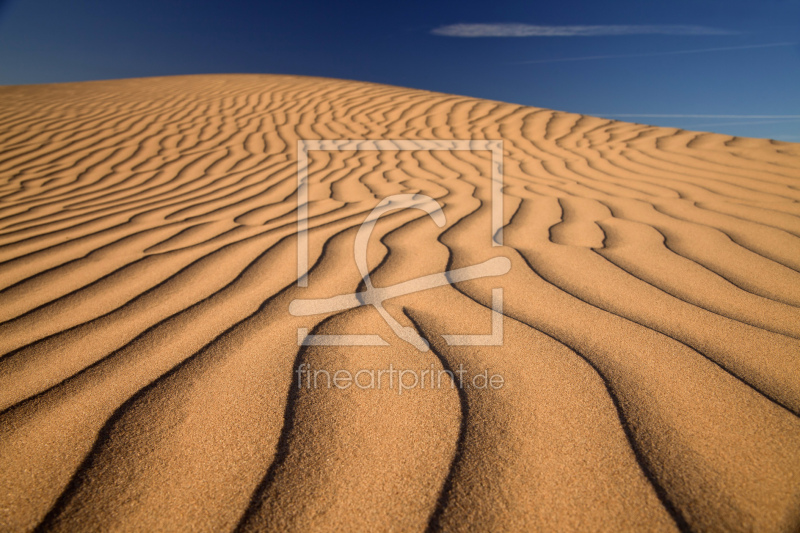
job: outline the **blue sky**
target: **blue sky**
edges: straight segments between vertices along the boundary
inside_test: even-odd
[[[652,124],[800,142],[800,0],[673,0],[666,2],[627,0],[612,2],[565,0],[510,2],[464,1],[344,2],[257,2],[234,0],[143,0],[124,2],[105,0],[0,0],[0,85],[199,73],[288,73],[362,80],[485,98]]]

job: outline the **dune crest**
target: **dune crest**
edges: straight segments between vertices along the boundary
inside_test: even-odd
[[[640,125],[542,109],[368,83],[278,75],[204,75],[0,88],[0,530],[57,530],[396,530],[709,531],[793,531],[800,527],[800,145]],[[359,226],[382,199],[392,195],[425,195],[440,204],[443,224],[413,208],[388,212],[376,222],[366,250],[372,283],[379,288],[491,261],[511,264],[509,272],[404,294],[384,301],[385,311],[431,347],[423,351],[398,338],[374,307],[365,306],[293,317],[290,302],[353,294],[365,288],[353,253]],[[503,140],[503,246],[491,246],[491,155],[486,150],[316,151],[308,154],[308,288],[297,286],[297,140]],[[328,372],[384,369],[391,365],[444,377],[444,386],[403,390],[303,386],[304,368]],[[451,346],[442,335],[488,334],[492,327],[493,289],[503,288],[502,345]],[[388,346],[299,346],[298,329],[317,335],[380,335]],[[456,370],[504,378],[498,389],[454,386]]]

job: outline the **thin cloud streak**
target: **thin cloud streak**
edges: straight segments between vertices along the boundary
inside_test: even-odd
[[[690,128],[711,127],[721,126],[742,125],[749,125],[772,124],[782,124],[800,121],[800,117],[796,119],[765,120],[751,121],[723,122],[694,124]]]
[[[442,26],[434,29],[430,32],[435,35],[466,38],[487,37],[555,37],[600,36],[641,35],[649,34],[672,35],[734,35],[740,32],[730,30],[692,25],[593,25],[549,26],[512,23],[494,23],[490,24],[457,24]]]
[[[699,114],[621,114],[599,113],[585,113],[588,115],[606,117],[615,117],[634,118],[638,117],[645,118],[700,118],[723,119],[795,119],[800,118],[800,115],[721,115]]]
[[[591,60],[606,59],[649,57],[678,55],[741,50],[777,47],[785,47],[797,45],[797,42],[784,42],[782,43],[773,43],[750,45],[683,50],[675,51],[632,54],[606,55],[589,56],[566,58],[559,58],[523,61],[511,63],[514,64],[536,64]]]

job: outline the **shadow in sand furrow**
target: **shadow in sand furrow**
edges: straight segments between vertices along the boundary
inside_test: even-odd
[[[523,191],[518,192],[520,196],[533,194],[535,196],[543,196],[553,198],[569,197],[584,198],[595,200],[601,200],[609,196],[606,191],[581,183],[566,178],[563,183],[547,183],[535,182],[531,180],[525,185]],[[542,165],[549,170],[553,170],[553,166],[548,163]],[[554,173],[558,174],[560,173],[557,169]]]
[[[800,390],[796,384],[800,310],[800,149],[791,144],[631,124],[569,113],[375,84],[296,76],[223,75],[138,79],[0,89],[0,352],[0,427],[0,530],[257,530],[265,528],[456,530],[607,530],[790,531],[800,525]],[[354,260],[354,240],[359,225],[383,197],[395,194],[422,194],[437,199],[447,222],[440,227],[420,210],[394,211],[379,219],[368,247],[368,269],[375,287],[416,287],[416,278],[507,257],[509,273],[393,297],[385,302],[386,313],[433,348],[424,352],[401,340],[372,306],[297,317],[288,312],[292,298],[323,298],[367,289]],[[503,231],[491,236],[491,157],[488,151],[319,151],[309,157],[309,204],[297,209],[297,141],[303,139],[503,140]],[[381,369],[391,364],[408,370],[502,374],[503,388],[452,388],[456,376],[436,388],[403,390],[301,386],[297,371]],[[387,346],[298,346],[298,327],[317,334],[380,334]],[[497,288],[503,291],[503,344],[449,345],[442,335],[486,334],[496,326],[490,307]],[[309,288],[297,287],[297,213],[309,212]]]
[[[268,323],[270,330],[289,334],[287,347],[296,343],[296,331],[273,320],[275,308],[282,309],[287,303],[274,297],[257,314],[240,328],[231,326],[255,311],[264,298],[293,283],[296,267],[284,258],[281,277],[272,265],[277,257],[268,257],[250,271],[250,281],[218,293],[145,331],[129,344],[64,382],[1,414],[3,428],[0,460],[7,475],[3,478],[5,499],[2,508],[9,510],[1,518],[4,523],[16,524],[16,528],[27,529],[41,519],[62,491],[92,446],[98,433],[117,407],[141,389],[230,329],[229,335],[221,337],[196,359],[204,361],[177,373],[186,386],[196,380],[185,381],[210,361],[222,359],[232,348],[230,336],[249,337],[254,325]],[[323,266],[320,276],[330,278],[336,275],[338,254],[326,252],[328,264]],[[286,240],[272,249],[289,257],[294,251],[294,242]],[[278,345],[259,340],[255,346],[262,351],[270,346],[277,350],[272,354],[280,361],[283,356]],[[257,358],[249,363],[261,365],[256,377],[270,370]],[[47,488],[31,496],[29,488],[46,483]],[[232,382],[223,376],[224,382],[236,389],[238,381]],[[240,356],[261,356],[252,350]],[[75,420],[73,424],[63,427],[64,420]],[[26,506],[19,503],[20,497],[25,498]],[[153,411],[147,410],[148,419],[153,417]],[[315,256],[320,257],[322,250],[316,249]],[[284,374],[275,373],[282,382]],[[213,396],[207,400],[217,405]],[[265,285],[259,289],[253,282]],[[194,462],[194,454],[186,458]],[[243,497],[250,495],[245,488]]]
[[[761,297],[796,306],[792,297],[794,285],[790,281],[798,272],[792,268],[772,259],[776,256],[786,259],[790,264],[795,261],[791,251],[778,251],[774,248],[757,245],[753,247],[764,250],[766,254],[774,257],[766,257],[734,241],[725,233],[705,224],[679,219],[666,214],[654,204],[643,202],[629,201],[622,203],[623,199],[609,195],[591,195],[587,199],[597,201],[609,208],[621,219],[639,222],[658,231],[663,241],[670,237],[666,248],[695,262],[738,287]],[[546,188],[527,185],[525,190],[537,193],[532,196],[527,192],[516,189],[516,193],[526,197],[554,196],[558,198],[571,197],[581,198],[581,192],[585,197],[587,192],[571,187],[554,187]],[[770,236],[772,240],[794,245],[792,235],[770,232],[769,228],[763,228],[757,233]],[[771,275],[769,280],[745,277],[763,269]],[[739,259],[734,263],[720,262],[717,258],[734,254]],[[644,213],[655,213],[659,216],[643,216]],[[746,236],[748,243],[755,242],[751,236]],[[692,242],[699,236],[704,243]],[[769,287],[776,284],[781,288]],[[660,223],[652,222],[661,218]],[[638,215],[630,216],[635,211]],[[738,235],[744,235],[740,230]]]
[[[99,227],[108,226],[113,221],[125,221],[151,219],[161,221],[170,220],[183,213],[185,218],[196,218],[202,216],[213,219],[223,219],[228,211],[238,209],[245,205],[263,205],[266,195],[270,198],[274,188],[282,183],[291,186],[290,179],[294,170],[290,165],[268,175],[268,179],[246,175],[231,187],[242,186],[225,195],[225,188],[181,198],[178,202],[171,198],[160,198],[153,202],[142,202],[137,205],[129,205],[122,209],[118,206],[81,214],[77,213],[32,228],[22,229],[8,234],[7,238],[33,233],[35,234],[15,243],[6,244],[8,252],[28,244],[27,250],[36,243],[43,242],[63,242],[65,234],[72,234],[82,227]],[[245,180],[255,182],[249,185],[244,184]]]
[[[312,327],[325,317],[276,320],[297,290],[291,283],[278,295],[271,298],[252,316],[229,330],[189,360],[128,402],[107,424],[93,450],[45,521],[46,528],[70,530],[101,509],[106,519],[95,523],[102,530],[132,521],[142,525],[154,519],[153,527],[171,527],[164,524],[212,524],[213,529],[230,529],[244,512],[252,493],[272,459],[282,423],[281,415],[291,378],[299,326]],[[349,276],[341,276],[341,265],[350,261],[355,231],[346,230],[329,241],[330,233],[317,235],[311,249],[320,248],[312,256],[322,258],[312,271],[312,287],[301,292],[309,297],[321,296],[330,291],[351,291],[359,279],[354,268]],[[245,287],[236,294],[206,311],[207,319],[216,320],[221,311],[232,313],[231,297],[239,306],[245,294],[252,298],[253,287]],[[282,261],[285,276],[281,283],[292,279],[297,267],[290,261]],[[118,491],[107,491],[108,479],[127,479]],[[294,241],[278,244],[286,254],[294,252]]]
[[[454,453],[459,431],[461,414],[458,395],[446,373],[442,387],[411,387],[411,373],[435,373],[443,370],[441,363],[430,351],[422,353],[409,344],[393,342],[391,346],[344,347],[303,347],[288,378],[292,383],[284,417],[285,421],[275,460],[240,524],[238,531],[279,530],[313,528],[320,531],[337,531],[343,529],[422,530],[434,508]],[[391,342],[394,335],[374,309],[362,308],[343,313],[326,321],[314,330],[313,334],[378,334]],[[357,376],[358,384],[341,389],[325,377],[348,372],[354,377],[363,369],[372,369],[372,382],[368,371]],[[390,384],[388,372],[390,363],[394,369],[406,372],[403,376],[408,389],[400,389],[400,376],[393,375]]]
[[[89,284],[43,304],[14,318],[0,324],[0,354],[4,354],[41,339],[108,314],[176,275],[201,258],[214,252],[215,248],[199,244],[190,249],[176,250],[139,259]],[[209,228],[216,235],[218,228]]]
[[[240,531],[310,527],[335,530],[341,527],[423,529],[435,507],[454,453],[460,425],[459,394],[450,388],[414,389],[400,394],[399,387],[379,389],[354,387],[346,392],[337,388],[292,385],[285,417],[285,423],[276,458],[263,480],[239,526]],[[304,367],[316,371],[348,371],[355,375],[361,369],[380,369],[391,364],[400,369],[431,372],[444,370],[439,360],[429,352],[419,352],[406,343],[398,344],[387,347],[306,348],[301,352],[294,366],[302,376]],[[446,255],[440,246],[435,253],[425,244],[442,232],[427,217],[416,214],[398,227],[393,219],[400,215],[387,215],[395,227],[379,240],[389,251],[371,272],[376,283],[384,284],[430,270],[436,263],[446,263]],[[366,308],[343,313],[322,324],[314,334],[357,334],[363,331],[377,332],[386,340],[394,336],[374,309]],[[467,200],[475,189],[468,184],[457,182],[447,196],[440,199],[449,224],[453,224],[475,206]],[[409,236],[417,247],[428,250],[422,262],[408,245]],[[296,476],[299,467],[306,475]]]
[[[602,248],[605,240],[605,234],[597,222],[611,216],[610,210],[599,202],[589,199],[574,197],[563,197],[556,199],[561,211],[558,221],[551,224],[548,229],[548,241],[557,244],[593,248]],[[529,204],[524,199],[522,205]],[[515,214],[515,219],[519,213],[519,210]]]
[[[608,170],[602,168],[602,160],[598,157],[594,160],[582,157],[578,158],[573,158],[562,162],[558,161],[549,162],[552,168],[558,168],[562,173],[570,176],[578,183],[607,194],[614,194],[619,196],[647,201],[657,198],[678,198],[681,194],[677,189],[663,180],[650,180],[640,175],[630,178],[619,171],[612,175]]]
[[[179,233],[187,224],[176,223],[148,228],[135,225],[93,235],[94,239],[85,239],[77,246],[73,246],[74,241],[20,257],[0,265],[0,278],[4,286],[2,294],[7,306],[0,316],[5,321],[96,281],[124,266],[145,257],[143,250]],[[105,243],[109,238],[120,237],[109,243]]]
[[[606,235],[603,247],[595,251],[633,276],[688,303],[752,326],[800,339],[800,309],[750,293],[734,285],[715,273],[690,260],[671,251],[664,244],[664,236],[650,226],[615,218],[598,221]]]
[[[587,304],[545,282],[532,272],[519,256],[512,256],[512,270],[502,278],[459,283],[456,288],[487,306],[491,304],[489,286],[504,287],[504,313],[555,338],[584,357],[598,370],[617,398],[648,469],[692,530],[722,528],[738,531],[757,529],[790,529],[798,518],[796,511],[800,492],[791,480],[800,473],[793,465],[800,465],[800,419],[741,382],[697,352],[665,336]],[[441,239],[452,251],[452,268],[477,263],[499,253],[476,245],[486,233],[489,208],[483,208],[448,231]],[[703,392],[710,389],[715,391],[713,396]]]
[[[125,201],[113,202],[107,207],[89,213],[102,212],[108,210],[119,211],[123,208],[128,211],[135,209],[141,211],[157,207],[174,209],[165,216],[169,220],[182,211],[200,208],[210,204],[220,207],[206,209],[205,213],[211,213],[231,205],[231,198],[235,197],[246,198],[253,202],[280,177],[295,169],[285,163],[285,157],[279,156],[277,161],[265,160],[259,169],[233,172],[210,178],[204,185],[177,193],[179,189],[196,185],[203,180],[197,179],[165,192],[148,196],[140,194],[127,194]],[[282,164],[282,168],[276,172],[272,167]]]
[[[120,195],[118,199],[97,198],[101,201],[78,200],[69,203],[69,207],[74,210],[89,209],[119,209],[133,205],[143,204],[145,205],[176,200],[187,201],[182,197],[207,191],[214,192],[213,186],[232,178],[224,174],[216,174],[208,172],[209,168],[226,157],[225,150],[208,151],[193,161],[185,162],[181,168],[174,175],[166,172],[160,172],[155,175],[161,178],[159,182],[149,183],[147,189],[139,191],[121,191],[122,194],[113,192],[107,193],[107,196]]]
[[[710,227],[680,220],[660,212],[653,205],[619,198],[609,197],[603,200],[615,217],[649,225],[665,236],[665,244],[670,250],[699,264],[723,277],[728,281],[741,288],[755,294],[794,306],[800,306],[800,274],[784,266],[761,256],[756,253],[733,242],[722,232]]]
[[[723,167],[720,171],[726,174],[758,176],[762,177],[766,174],[771,174],[773,182],[777,179],[783,181],[787,178],[790,182],[797,178],[797,173],[792,173],[797,167],[783,167],[776,165],[767,157],[758,162],[750,161],[737,155],[737,151],[728,144],[738,138],[721,134],[685,132],[681,139],[670,139],[661,146],[666,155],[674,157],[687,156],[706,167],[714,165]],[[767,155],[773,150],[768,149],[772,141],[767,139],[746,139],[746,142],[761,144],[761,151],[767,149]],[[687,141],[688,135],[693,138]],[[788,174],[783,172],[789,170]]]
[[[763,145],[751,150],[729,150],[728,154],[735,158],[734,165],[739,164],[744,160],[746,166],[756,171],[766,165],[769,173],[780,178],[788,178],[790,188],[797,189],[797,186],[791,183],[800,171],[800,166],[784,163],[796,163],[796,158],[793,157],[784,159],[781,163],[776,161],[782,154],[775,152],[765,154]],[[760,139],[746,139],[753,141],[760,141]],[[734,139],[742,139],[735,136]]]
[[[69,176],[70,182],[48,190],[39,198],[29,195],[22,201],[38,202],[50,199],[63,200],[87,195],[106,188],[113,171],[119,171],[121,177],[133,172],[138,167],[146,163],[153,157],[158,157],[158,153],[149,153],[142,148],[149,139],[158,140],[163,133],[162,126],[156,123],[155,131],[146,132],[151,128],[149,122],[139,131],[133,133],[128,137],[109,142],[104,139],[87,139],[87,144],[76,141],[66,143],[59,150],[64,151],[64,155],[45,160],[49,165],[61,165],[65,168],[57,172]],[[18,173],[20,182],[26,174],[27,168],[23,167]],[[53,144],[47,143],[42,146],[45,150]],[[42,164],[42,159],[38,159],[36,164]],[[118,153],[122,156],[115,157]]]
[[[717,201],[710,201],[708,202],[695,202],[698,208],[720,213],[728,216],[783,231],[800,238],[800,217],[779,211],[773,210],[766,207],[760,207]]]
[[[719,173],[712,170],[707,171],[689,170],[669,162],[658,159],[653,160],[652,152],[641,150],[631,150],[627,149],[622,151],[618,159],[620,163],[635,167],[637,171],[673,183],[677,183],[687,190],[694,190],[693,199],[723,199],[733,202],[744,202],[756,204],[782,202],[793,202],[793,192],[790,187],[774,184],[770,187],[762,187],[760,183],[750,184],[746,187],[739,184],[721,180]]]
[[[542,215],[541,202],[537,207],[535,220],[532,214],[535,208],[531,202],[523,202],[513,223],[505,228],[507,242],[521,253],[531,268],[538,276],[582,301],[665,335],[695,350],[713,361],[769,398],[796,414],[800,413],[800,389],[792,377],[800,373],[800,363],[796,358],[800,345],[800,340],[769,332],[728,319],[699,307],[690,305],[632,276],[592,251],[583,247],[556,245],[544,239],[549,221]],[[684,326],[687,322],[701,325],[698,329],[687,330]],[[551,221],[558,220],[555,211],[551,216]]]
[[[723,165],[711,162],[702,166],[683,165],[680,158],[664,159],[664,153],[658,151],[650,140],[642,138],[634,142],[627,142],[622,149],[617,148],[614,153],[617,157],[607,159],[606,163],[641,174],[654,176],[673,182],[680,183],[685,187],[694,184],[702,184],[714,193],[723,194],[730,190],[730,186],[744,187],[758,193],[771,192],[779,195],[787,192],[796,178],[771,176],[768,180],[764,176],[763,169],[755,170],[748,173],[731,174],[730,170]],[[716,191],[710,187],[717,187]],[[737,172],[743,169],[737,168]]]
[[[3,234],[7,238],[17,235],[37,234],[42,233],[42,228],[53,231],[93,216],[111,211],[107,208],[91,210],[77,210],[61,199],[55,198],[37,202],[17,203],[13,213],[9,208],[5,210]],[[104,181],[104,188],[96,194],[100,195],[107,194],[107,190],[113,191],[120,188],[135,188],[141,185],[149,183],[158,177],[158,171],[150,171],[126,174],[113,172],[108,174]],[[84,195],[73,195],[69,199],[80,198]],[[124,182],[124,186],[119,182],[114,178]]]
[[[9,118],[5,120],[0,120],[0,126],[4,134],[0,135],[0,143],[9,148],[7,155],[19,148],[38,147],[31,152],[40,152],[43,145],[51,145],[57,143],[52,136],[56,134],[62,135],[67,134],[67,138],[89,132],[89,136],[97,136],[99,126],[110,123],[113,118],[121,116],[127,117],[142,104],[121,102],[114,106],[83,106],[56,100],[54,105],[37,107],[35,112],[21,107],[21,103],[17,103],[18,118],[13,119],[7,108],[1,112]],[[0,163],[4,163],[7,159],[0,159]]]
[[[88,138],[94,138],[105,130],[98,126],[111,126],[110,130],[125,138],[131,136],[129,131],[119,131],[119,125],[125,121],[141,116],[150,119],[157,124],[168,124],[178,115],[190,114],[201,105],[207,106],[222,95],[222,91],[214,92],[207,90],[208,84],[199,91],[194,90],[194,99],[180,90],[173,90],[164,84],[161,89],[157,91],[159,98],[151,98],[155,95],[146,86],[144,91],[138,90],[136,94],[123,90],[129,98],[119,99],[120,93],[109,84],[110,91],[104,91],[100,87],[101,83],[91,83],[93,90],[79,92],[91,95],[81,102],[71,98],[57,87],[51,94],[53,106],[37,106],[33,109],[22,106],[20,101],[13,109],[22,109],[28,112],[29,119],[20,121],[19,130],[35,139],[51,131],[57,132],[61,138],[69,138],[79,133],[89,132]],[[35,90],[26,87],[26,99],[30,102],[36,102]],[[45,122],[59,124],[59,127],[50,128],[40,125]],[[276,84],[264,83],[262,89],[274,88]],[[139,80],[128,80],[129,84],[139,84]],[[42,141],[54,141],[53,137],[49,136]],[[60,118],[68,113],[72,118]],[[13,128],[9,126],[6,131],[12,132]],[[121,116],[116,123],[111,120]],[[30,115],[38,115],[38,121]],[[29,124],[37,127],[25,127]],[[232,89],[235,92],[242,89]],[[232,92],[230,87],[227,92]]]
[[[111,164],[103,165],[95,164],[96,172],[101,172],[107,167],[105,175],[101,174],[102,179],[94,180],[89,179],[88,175],[79,174],[75,182],[76,186],[61,194],[49,197],[45,195],[35,201],[51,198],[63,202],[89,195],[96,195],[104,190],[108,190],[109,172],[122,178],[136,173],[138,168],[146,165],[149,161],[154,160],[162,161],[161,167],[150,171],[166,174],[175,177],[180,175],[180,170],[172,167],[179,164],[181,169],[187,165],[185,158],[195,156],[201,158],[225,149],[225,144],[214,145],[203,148],[189,148],[179,152],[181,157],[167,162],[166,157],[161,155],[161,148],[148,150],[142,146],[150,139],[159,140],[160,136],[158,131],[140,139],[140,143],[128,144],[124,149],[133,151],[130,158]],[[127,180],[122,188],[118,182],[115,186],[120,192],[131,188],[132,183]],[[132,157],[138,154],[147,159],[143,161],[137,161]],[[90,154],[96,153],[100,148],[95,148]],[[109,192],[115,192],[113,187]],[[74,169],[75,164],[69,168]],[[102,188],[97,187],[102,184]]]
[[[652,190],[643,190],[628,186],[589,177],[588,173],[584,173],[588,168],[578,170],[573,162],[555,159],[542,161],[543,168],[548,172],[567,181],[564,185],[555,187],[576,196],[597,197],[608,195],[618,197],[636,199],[649,202],[653,197]]]
[[[646,141],[641,140],[631,147],[631,155],[635,153],[638,159],[649,161],[649,166],[684,175],[702,179],[713,184],[729,194],[737,189],[745,190],[757,197],[766,195],[773,191],[784,194],[793,193],[786,185],[792,184],[796,177],[785,175],[772,175],[770,180],[764,179],[765,169],[751,170],[717,161],[700,159],[698,155],[700,151],[696,149],[687,149],[683,143],[688,132],[677,132],[671,135],[662,135]],[[719,153],[724,159],[725,153]]]
[[[231,219],[238,223],[242,223],[237,219],[252,209],[260,207],[282,207],[284,212],[296,209],[296,204],[287,200],[295,197],[296,184],[295,168],[293,164],[281,162],[275,166],[285,163],[275,170],[271,170],[269,174],[259,172],[259,178],[250,184],[242,184],[240,188],[228,187],[209,195],[200,202],[201,195],[188,206],[184,207],[177,203],[173,204],[177,209],[165,216],[165,220],[213,219],[218,220]],[[266,225],[271,220],[264,220],[262,225]]]
[[[484,330],[491,321],[490,310],[449,288],[439,288],[408,301],[406,311],[450,368],[463,371],[456,375],[466,414],[460,446],[435,512],[429,521],[428,531],[468,531],[471,524],[480,524],[494,531],[577,531],[603,524],[606,530],[649,530],[672,531],[679,529],[648,477],[628,443],[624,419],[621,423],[614,402],[601,378],[572,351],[556,341],[510,318],[503,320],[503,346],[448,346],[441,335],[446,333]],[[502,387],[494,388],[479,377],[483,374],[502,377]],[[442,303],[455,311],[444,315],[437,310]],[[682,524],[680,515],[674,514],[678,524]]]
[[[758,169],[765,163],[791,170],[800,170],[800,164],[797,159],[796,143],[781,141],[740,137],[733,137],[719,144],[717,150],[729,152],[735,157],[746,159],[751,163],[751,168]],[[795,147],[795,152],[791,153],[791,147]],[[785,152],[780,148],[787,148]]]
[[[72,200],[89,198],[110,188],[119,187],[123,181],[126,186],[134,185],[134,181],[130,180],[132,167],[135,167],[135,158],[141,151],[139,144],[124,144],[105,148],[93,147],[81,160],[52,163],[63,167],[47,173],[37,172],[36,174],[48,179],[57,179],[57,186],[45,187],[36,187],[37,183],[29,179],[25,179],[25,175],[32,172],[28,169],[16,180],[21,188],[15,195],[20,197],[15,200],[20,205],[29,205],[36,206],[45,203],[59,202],[63,205]],[[6,197],[7,202],[11,197]]]
[[[620,493],[615,503],[605,502],[610,509],[603,519],[622,527],[646,522],[657,528],[672,529],[672,521],[660,504],[657,495],[649,486],[626,442],[611,401],[607,402],[611,412],[604,420],[612,427],[605,430],[616,432],[617,452],[606,470],[587,459],[594,453],[608,453],[608,449],[599,447],[594,451],[585,452],[585,445],[575,454],[588,453],[582,460],[587,469],[577,466],[567,482],[555,454],[538,463],[548,446],[549,430],[540,436],[531,432],[531,419],[522,420],[530,408],[520,409],[514,405],[530,405],[533,388],[521,386],[524,376],[534,379],[535,373],[523,370],[530,368],[521,347],[531,348],[531,338],[514,335],[508,347],[441,348],[451,368],[459,362],[473,371],[486,369],[482,364],[516,378],[516,389],[501,401],[492,393],[481,394],[477,400],[472,391],[465,392],[466,397],[478,402],[476,410],[470,403],[465,424],[475,432],[461,440],[469,443],[469,456],[474,462],[463,463],[463,447],[456,460],[460,474],[450,474],[429,521],[429,529],[461,530],[469,523],[484,523],[495,529],[517,529],[527,527],[579,527],[598,518],[602,510],[590,505],[576,509],[573,500],[564,501],[556,494],[578,492],[577,499],[600,497],[595,482],[610,487],[620,475],[638,495],[633,499]],[[437,261],[445,261],[449,254],[428,244],[441,233],[423,218],[400,228],[382,239],[391,254],[372,272],[374,281],[383,285],[425,273]],[[492,323],[488,311],[457,294],[454,302],[443,295],[444,288],[399,298],[389,309],[396,310],[403,305],[413,317],[417,308],[422,309],[437,326],[448,325],[451,332],[464,333],[465,325],[471,329]],[[475,192],[475,187],[460,180],[453,183],[453,198],[445,198],[445,212],[451,227],[481,203],[464,199]],[[586,437],[582,430],[576,435],[568,429],[563,435],[564,439]],[[435,344],[439,341],[437,336],[425,329],[426,336]],[[588,415],[594,420],[588,427],[597,428],[596,410]],[[597,399],[590,392],[586,402],[596,407]],[[595,478],[598,467],[610,477]],[[564,442],[558,442],[551,450],[564,449]],[[562,346],[562,356],[575,356]],[[426,255],[425,262],[418,260],[423,249]],[[436,311],[443,308],[450,310],[446,315]],[[499,499],[496,506],[484,504]],[[551,492],[541,487],[546,481]],[[623,507],[628,516],[619,516]],[[529,454],[532,448],[541,453]],[[539,376],[545,383],[549,377]]]
[[[117,309],[98,318],[50,336],[13,352],[0,359],[1,379],[4,385],[0,390],[0,405],[6,407],[56,384],[120,348],[153,325],[200,302],[210,310],[216,305],[224,311],[218,317],[225,317],[230,312],[243,318],[241,313],[263,301],[264,287],[272,287],[271,266],[274,262],[281,264],[294,261],[291,250],[295,239],[289,227],[282,231],[267,233],[226,247],[196,261]],[[321,235],[330,236],[352,226],[351,221],[346,218],[321,228]],[[202,321],[196,320],[196,326],[201,327]]]
[[[103,121],[99,129],[87,129],[90,133],[83,137],[69,140],[71,136],[81,133],[79,129],[69,128],[61,129],[48,139],[42,139],[33,146],[39,146],[4,159],[0,165],[0,170],[7,172],[14,172],[28,164],[34,164],[38,165],[65,162],[73,163],[81,158],[87,150],[90,154],[93,149],[103,148],[108,149],[119,145],[132,138],[136,138],[142,132],[135,127],[142,124],[148,125],[154,122],[154,118],[149,112],[145,111],[139,116],[127,115],[115,122]],[[55,139],[54,135],[59,135],[61,139]],[[18,158],[23,160],[14,163]]]
[[[670,182],[661,178],[655,178],[647,174],[640,174],[628,171],[615,164],[621,157],[615,158],[614,162],[609,161],[606,154],[596,153],[591,153],[586,155],[584,160],[569,161],[568,168],[572,169],[580,167],[582,176],[599,175],[599,180],[617,184],[648,195],[655,198],[679,198],[687,196],[686,190],[694,190],[698,188],[681,183]]]
[[[654,202],[654,206],[657,211],[680,220],[717,229],[728,237],[731,241],[744,248],[771,261],[800,273],[800,238],[783,231],[759,224],[751,223],[738,219],[698,208],[694,203],[683,201],[673,202]]]
[[[726,183],[722,185],[718,184],[717,174],[710,172],[701,175],[689,172],[686,168],[649,161],[650,152],[623,148],[612,154],[603,154],[603,164],[613,166],[617,175],[645,183],[661,184],[678,193],[679,197],[694,200],[718,200],[723,198],[729,201],[769,201],[782,200],[782,198],[766,194],[762,190],[757,194],[753,194],[748,191],[742,191]],[[782,187],[776,190],[783,193],[786,188]]]
[[[610,147],[606,145],[588,147],[576,142],[573,146],[563,147],[573,155],[565,160],[572,166],[579,164],[585,177],[596,176],[602,181],[624,185],[659,198],[674,197],[683,197],[702,188],[698,188],[696,183],[676,180],[674,174],[662,172],[658,169],[641,166],[637,167],[627,158],[623,156],[623,145],[617,143]],[[627,168],[632,165],[636,168]]]

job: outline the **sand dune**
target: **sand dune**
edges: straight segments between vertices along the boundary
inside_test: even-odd
[[[800,145],[646,126],[535,108],[373,84],[292,76],[217,75],[0,88],[0,530],[7,531],[431,530],[460,531],[797,531],[800,527]],[[509,273],[450,284],[385,300],[386,312],[431,345],[425,352],[400,339],[376,310],[368,306],[307,316],[290,314],[290,302],[352,293],[365,288],[353,254],[359,226],[383,197],[399,194],[427,195],[440,203],[447,222],[440,227],[421,210],[394,210],[378,220],[367,249],[372,282],[380,288],[502,257],[512,264]],[[297,161],[299,139],[503,140],[503,246],[492,246],[491,155],[487,150],[350,150],[308,152],[308,287],[298,286]],[[391,365],[399,369],[426,369],[446,378],[443,386],[400,389],[303,387],[298,369],[356,372]],[[496,288],[503,288],[502,345],[450,346],[442,334],[489,334]],[[319,335],[380,335],[386,346],[299,346],[298,327]],[[502,388],[455,387],[446,372],[503,376]]]

